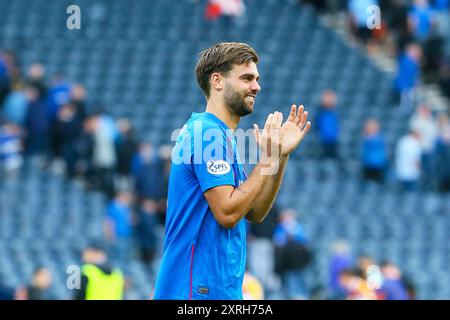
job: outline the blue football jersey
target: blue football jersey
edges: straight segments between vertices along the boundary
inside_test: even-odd
[[[172,155],[172,162],[169,183],[164,245],[163,254],[154,292],[154,299],[242,299],[242,286],[246,260],[246,223],[244,218],[234,228],[228,229],[221,226],[216,220],[204,196],[204,192],[211,188],[223,185],[231,185],[237,187],[247,178],[237,152],[236,141],[229,129],[221,120],[211,113],[193,113],[178,136]]]

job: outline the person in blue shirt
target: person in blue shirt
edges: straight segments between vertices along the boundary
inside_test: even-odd
[[[336,108],[336,95],[333,90],[327,89],[322,93],[321,102],[317,118],[317,126],[319,134],[320,142],[322,146],[322,158],[338,159],[339,157],[338,147],[339,143],[339,134],[340,130],[339,123],[339,117]]]
[[[132,205],[132,195],[129,193],[120,191],[108,205],[106,209],[106,215],[104,225],[105,238],[110,246],[111,258],[117,261],[125,261],[133,255],[132,251],[133,247],[133,233],[134,223],[133,214],[131,209]]]
[[[386,148],[384,138],[379,129],[379,122],[375,119],[368,119],[365,124],[361,158],[363,170],[364,179],[379,182],[383,182],[384,178],[384,172],[388,163]]]
[[[400,55],[398,63],[398,73],[395,79],[395,89],[401,92],[407,91],[413,89],[416,85],[419,78],[420,68],[420,60],[422,56],[422,50],[417,44],[413,43],[408,45],[404,53]]]
[[[397,75],[394,80],[394,102],[399,105],[401,109],[407,111],[412,108],[413,92],[420,78],[420,65],[423,53],[421,47],[416,43],[409,43],[406,47],[403,53],[401,53],[398,59],[398,70]]]
[[[293,105],[287,121],[283,125],[282,112],[270,113],[261,132],[255,123],[253,133],[259,147],[259,160],[248,178],[237,151],[235,138],[233,133],[242,117],[253,112],[255,99],[260,89],[257,65],[259,59],[255,51],[245,43],[218,43],[202,52],[196,67],[197,80],[207,100],[206,111],[202,113],[193,113],[179,134],[173,151],[168,191],[168,197],[163,254],[153,294],[154,299],[203,299],[238,300],[243,299],[242,288],[246,262],[246,220],[261,223],[272,206],[280,187],[290,153],[295,150],[309,130],[311,125],[307,120],[307,113],[302,106]]]
[[[435,9],[431,6],[427,0],[415,0],[413,4],[409,13],[408,17],[410,28],[415,37],[419,41],[424,41],[429,35],[433,24],[436,20],[436,13]]]

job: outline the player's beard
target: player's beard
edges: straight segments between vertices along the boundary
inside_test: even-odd
[[[237,91],[230,85],[226,83],[225,86],[224,102],[226,106],[230,109],[237,115],[241,117],[252,113],[253,111],[252,107],[250,103],[246,103],[245,98],[246,100],[247,93],[241,94]]]

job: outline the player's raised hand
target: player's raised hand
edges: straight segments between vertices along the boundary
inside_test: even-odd
[[[300,105],[297,112],[296,105],[292,105],[290,113],[288,118],[281,128],[281,155],[284,156],[289,155],[293,151],[294,151],[309,131],[311,124],[307,119],[308,115],[308,111],[304,111],[303,105]]]
[[[262,133],[257,125],[258,124],[254,124],[254,135],[257,143],[261,152],[261,159],[265,162],[269,162],[273,160],[278,160],[281,153],[281,137],[280,132],[283,116],[281,112],[270,113],[267,119]]]

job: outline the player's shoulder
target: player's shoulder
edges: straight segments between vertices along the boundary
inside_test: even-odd
[[[217,135],[224,136],[226,135],[225,131],[219,123],[210,117],[204,116],[201,114],[194,118],[189,119],[185,126],[185,130],[191,134],[196,134],[201,132],[203,134],[208,133],[211,135]]]

